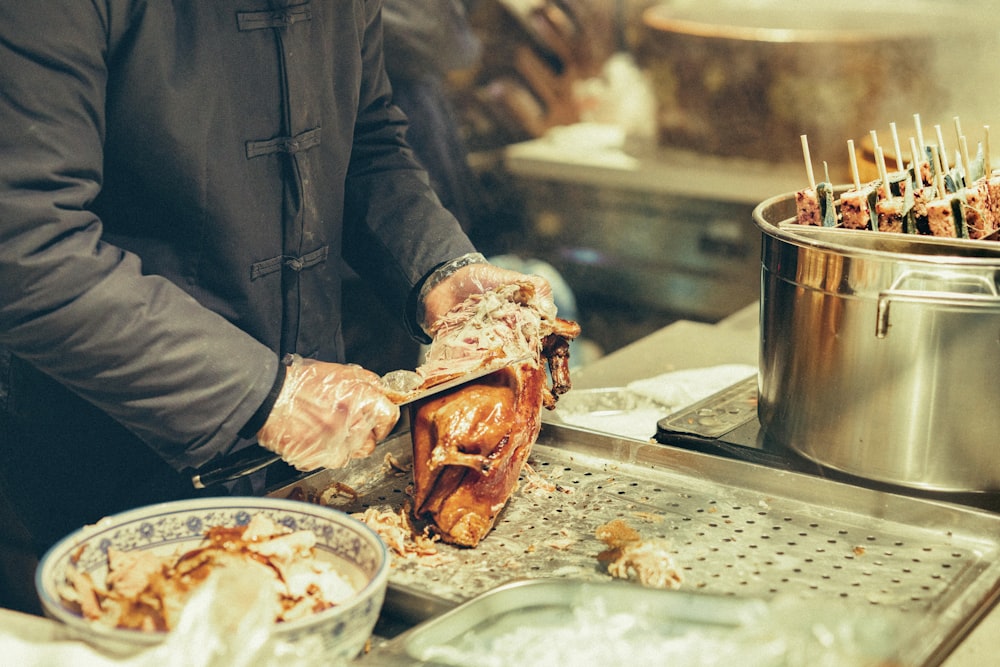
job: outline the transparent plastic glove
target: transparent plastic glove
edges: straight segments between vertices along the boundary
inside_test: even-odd
[[[353,458],[360,458],[371,454],[376,444],[387,436],[399,418],[399,409],[385,394],[378,375],[359,366],[322,362],[293,355],[292,363],[287,368],[285,382],[265,423],[258,433],[258,442],[299,470],[306,471],[322,468],[342,468]]]
[[[482,293],[501,286],[517,282],[530,282],[535,285],[536,293],[541,301],[547,305],[542,309],[554,316],[556,309],[553,301],[551,285],[542,276],[524,274],[488,263],[481,255],[474,254],[464,256],[447,264],[436,271],[428,280],[421,293],[419,314],[421,318],[419,322],[424,331],[430,333],[435,322],[447,312],[473,294]]]

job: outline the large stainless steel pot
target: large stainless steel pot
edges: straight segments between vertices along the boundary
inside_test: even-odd
[[[993,249],[987,241],[956,244],[910,241],[905,236],[858,232],[829,240],[778,226],[794,216],[794,195],[786,194],[766,200],[754,210],[753,219],[762,231],[760,382],[759,415],[764,435],[822,465],[860,477],[920,489],[953,492],[1000,492],[1000,243]]]

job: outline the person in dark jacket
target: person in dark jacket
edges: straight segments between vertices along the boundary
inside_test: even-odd
[[[487,263],[434,193],[404,138],[406,118],[393,103],[383,63],[380,1],[180,0],[108,0],[98,3],[2,0],[0,6],[0,493],[19,525],[4,512],[0,530],[38,554],[64,534],[102,516],[139,505],[194,494],[188,471],[258,441],[300,469],[337,466],[368,453],[399,417],[371,372],[345,363],[341,330],[341,259],[369,284],[407,332],[422,341],[434,320],[469,293],[526,277]],[[221,492],[256,493],[262,488],[243,481]],[[545,294],[545,280],[531,276]]]

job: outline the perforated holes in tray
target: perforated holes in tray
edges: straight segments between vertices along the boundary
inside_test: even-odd
[[[927,534],[890,523],[873,527],[869,518],[809,506],[792,500],[764,498],[750,490],[707,488],[695,493],[671,491],[663,481],[627,477],[620,469],[615,471],[615,479],[593,484],[586,481],[595,477],[593,471],[578,471],[564,465],[563,470],[571,476],[563,481],[589,493],[591,499],[579,505],[639,508],[666,514],[668,519],[651,530],[643,529],[644,537],[665,537],[676,550],[675,560],[686,576],[684,586],[722,594],[761,596],[788,594],[862,600],[874,605],[887,605],[904,610],[924,609],[947,590],[950,583],[961,575],[975,554],[945,543],[931,543]],[[604,494],[616,503],[595,502],[594,498]],[[616,515],[627,518],[627,514],[617,510]]]
[[[785,594],[859,601],[913,611],[926,610],[975,560],[974,554],[910,526],[886,522],[873,526],[871,518],[787,499],[766,497],[753,490],[711,484],[702,480],[603,461],[549,447],[536,447],[529,463],[550,489],[532,488],[532,473],[522,475],[520,486],[500,516],[492,533],[475,549],[440,548],[455,561],[449,566],[423,566],[419,560],[396,560],[391,580],[445,599],[462,601],[517,577],[607,578],[595,557],[604,547],[595,537],[596,528],[614,519],[623,519],[647,538],[663,537],[673,546],[675,563],[683,571],[685,589],[729,595],[768,597]],[[334,505],[348,512],[360,512],[370,506],[402,508],[411,476],[380,475],[358,500]]]

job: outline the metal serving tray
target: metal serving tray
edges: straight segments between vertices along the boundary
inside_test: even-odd
[[[474,550],[440,545],[441,553],[454,559],[445,565],[429,565],[419,559],[394,558],[384,612],[417,624],[514,579],[553,578],[600,583],[610,579],[595,557],[606,546],[595,538],[596,527],[620,518],[648,538],[665,538],[672,543],[674,560],[684,575],[682,591],[768,600],[788,598],[890,610],[906,615],[920,631],[899,653],[905,665],[938,665],[995,602],[1000,590],[1000,515],[963,507],[877,491],[789,471],[553,424],[544,424],[527,472],[489,536]],[[383,461],[387,453],[406,466],[412,461],[409,433],[403,433],[381,445],[374,455],[340,471],[321,471],[276,490],[270,495],[285,497],[296,487],[318,495],[338,481],[358,492],[357,499],[332,494],[329,504],[347,512],[360,512],[371,506],[398,509],[409,499],[410,474],[390,471]]]
[[[382,667],[397,665],[436,667],[490,667],[531,664],[618,667],[652,664],[727,667],[737,664],[759,667],[788,667],[792,665],[878,667],[901,664],[897,655],[918,630],[908,625],[900,613],[871,607],[860,610],[842,603],[783,600],[770,603],[751,598],[643,588],[624,582],[589,583],[553,578],[511,581],[420,625],[372,652],[366,659]]]

